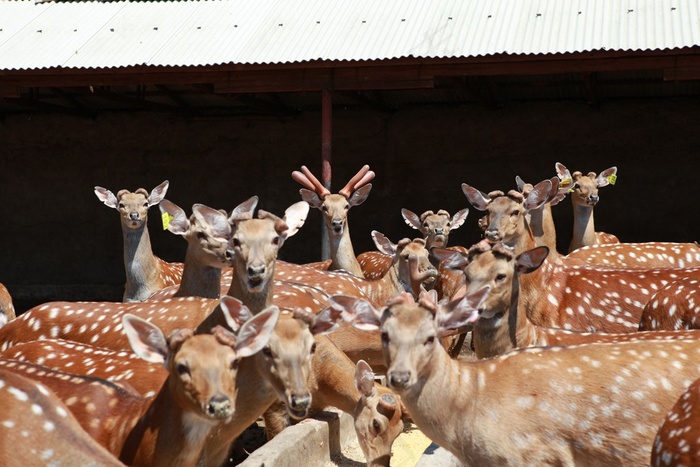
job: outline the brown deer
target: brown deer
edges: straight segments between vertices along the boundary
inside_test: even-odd
[[[11,295],[4,284],[0,283],[0,327],[4,326],[8,322],[16,317],[16,313],[14,307]]]
[[[110,191],[102,187],[96,186],[94,190],[97,197],[107,206],[119,211],[121,220],[124,248],[124,262],[126,273],[126,282],[123,302],[145,301],[155,292],[167,286],[179,283],[181,277],[183,265],[179,263],[168,263],[155,256],[152,251],[149,232],[147,226],[148,211],[149,207],[158,204],[164,197],[169,185],[169,181],[165,181],[148,193],[144,188],[139,188],[133,193],[127,190],[120,190],[116,196]]]
[[[700,461],[700,435],[698,431],[700,424],[700,413],[698,409],[700,405],[700,380],[695,380],[678,399],[661,423],[653,443],[651,455],[651,466],[656,467],[685,465],[690,466],[697,465]]]
[[[574,213],[574,220],[573,237],[569,247],[569,253],[583,246],[598,244],[619,243],[619,239],[611,234],[595,231],[593,215],[593,209],[599,200],[598,189],[613,184],[617,176],[617,167],[607,168],[598,175],[594,172],[590,172],[586,175],[579,171],[572,173],[562,164],[557,162],[555,166],[562,187],[569,187]]]
[[[366,165],[336,194],[332,194],[310,171],[306,166],[302,166],[300,171],[293,171],[292,178],[306,188],[300,189],[301,198],[313,207],[320,210],[323,215],[330,247],[330,261],[318,263],[319,268],[331,270],[344,270],[358,277],[365,277],[355,255],[350,236],[347,214],[350,208],[361,204],[367,199],[372,187],[371,180],[375,177],[375,173]]]
[[[469,303],[467,297],[440,306],[424,298],[417,304],[405,293],[382,311],[364,305],[347,307],[344,311],[365,329],[378,328],[382,334],[389,386],[399,394],[417,426],[431,439],[448,450],[466,465],[490,465],[496,463],[514,465],[643,465],[649,462],[652,441],[663,418],[681,392],[700,376],[700,368],[696,363],[700,353],[700,341],[694,340],[628,342],[612,344],[595,344],[566,347],[537,347],[514,351],[496,359],[469,361],[454,361],[437,342],[442,333],[462,324],[479,303]]]
[[[169,375],[153,398],[140,398],[108,387],[110,382],[73,374],[70,378],[50,374],[56,370],[45,369],[26,373],[42,378],[42,382],[59,395],[83,426],[92,436],[128,465],[194,465],[205,443],[217,443],[216,439],[208,435],[217,424],[224,423],[232,417],[236,394],[236,373],[241,359],[252,355],[266,345],[279,316],[279,309],[271,308],[240,325],[237,337],[219,326],[210,334],[194,335],[191,330],[175,330],[167,339],[158,327],[132,315],[124,316],[124,328],[135,353],[148,362],[164,365]],[[17,371],[30,363],[18,362]]]
[[[483,294],[484,298],[475,310],[472,337],[473,347],[478,358],[486,358],[498,356],[517,348],[536,346],[573,345],[601,342],[618,342],[636,340],[700,339],[700,331],[627,333],[591,333],[539,326],[532,323],[527,316],[524,306],[519,302],[520,286],[520,276],[533,272],[539,267],[547,256],[549,250],[545,245],[524,252],[516,256],[513,249],[501,243],[492,244],[484,240],[470,248],[466,257],[457,252],[441,249],[435,250],[436,254],[445,261],[446,267],[462,271],[466,279],[468,295]]]
[[[233,261],[228,245],[231,235],[231,227],[228,221],[226,212],[213,209],[201,204],[194,204],[192,208],[192,214],[189,219],[183,209],[164,198],[158,205],[164,220],[164,225],[171,233],[182,236],[188,243],[180,284],[174,294],[168,294],[169,286],[153,294],[148,300],[156,300],[173,297],[195,296],[218,299],[221,293],[222,282],[221,277],[222,269],[231,267]]]
[[[589,267],[570,264],[557,264],[546,259],[541,267],[521,279],[521,295],[528,317],[537,325],[585,331],[626,332],[637,330],[643,307],[654,292],[669,282],[693,274],[694,268],[657,268],[642,271],[638,269],[606,268],[595,265]],[[487,212],[485,237],[492,242],[500,241],[514,248],[516,255],[537,246],[526,219],[528,211],[545,203],[550,188],[548,179],[544,184],[538,184],[527,197],[514,190],[505,193],[498,191],[485,194],[464,183],[463,191],[474,207]]]
[[[89,435],[84,430],[62,401],[54,393],[39,382],[16,373],[0,368],[0,440],[0,464],[6,467],[20,467],[44,465],[77,465],[95,467],[115,467],[124,465]]]

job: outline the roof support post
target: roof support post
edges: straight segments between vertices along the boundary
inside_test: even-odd
[[[321,92],[322,103],[321,108],[321,146],[322,162],[321,181],[325,188],[331,191],[331,167],[332,145],[331,139],[332,137],[332,94],[330,88],[326,87]],[[322,222],[322,249],[321,254],[322,260],[326,260],[330,258],[330,245],[325,222]]]

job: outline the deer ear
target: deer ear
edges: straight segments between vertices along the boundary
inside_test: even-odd
[[[447,303],[439,305],[435,320],[438,333],[442,337],[454,334],[462,328],[475,322],[478,318],[478,309],[482,302],[486,297],[491,289],[488,285],[474,292]]]
[[[308,189],[303,188],[299,190],[302,200],[307,202],[312,207],[317,209],[321,209],[323,202],[317,193],[313,191]]]
[[[465,195],[474,208],[481,211],[485,211],[487,207],[491,200],[486,194],[472,187],[465,183],[462,183],[462,190]]]
[[[526,211],[532,211],[541,208],[548,200],[551,189],[551,180],[545,180],[534,186],[525,200],[524,204]]]
[[[329,299],[331,308],[340,311],[342,319],[351,324],[355,327],[362,330],[375,330],[379,328],[381,320],[381,313],[377,310],[366,300],[350,296],[342,295],[332,295]]]
[[[599,188],[606,186],[612,183],[613,184],[617,173],[617,169],[614,165],[613,167],[607,169],[600,173],[597,177],[596,181]]]
[[[327,307],[315,316],[315,319],[313,325],[310,330],[313,335],[322,335],[327,334],[335,330],[339,324],[339,319],[341,319],[342,312],[339,310],[331,307]]]
[[[402,207],[401,212],[402,216],[408,226],[414,228],[412,229],[420,230],[422,226],[419,217],[413,212],[407,209],[403,208]]]
[[[367,199],[372,188],[372,184],[368,183],[354,191],[348,200],[350,206],[357,206],[363,203]]]
[[[296,234],[304,224],[310,208],[309,204],[305,201],[299,201],[288,208],[285,212],[283,220],[287,224],[288,228],[282,236],[286,239]]]
[[[158,205],[162,215],[163,221],[163,227],[172,233],[178,235],[185,235],[189,229],[190,223],[183,209],[166,199],[162,199]]]
[[[452,270],[457,270],[461,271],[470,263],[467,257],[458,251],[440,248],[432,248],[431,253],[441,262],[443,267]]]
[[[252,197],[240,204],[233,210],[228,218],[229,223],[232,223],[243,220],[251,219],[259,200],[258,196],[252,196]]]
[[[99,186],[95,186],[94,191],[98,199],[104,203],[108,207],[116,209],[118,208],[118,201],[115,195],[111,191]]]
[[[220,211],[214,209],[201,204],[193,204],[193,212],[200,224],[208,227],[211,231],[214,237],[228,241],[231,236],[231,227],[225,214]]]
[[[555,163],[555,168],[558,178],[563,181],[568,179],[572,179],[572,176],[568,168],[562,164],[558,162]]]
[[[244,357],[250,356],[256,353],[263,348],[267,344],[276,325],[280,314],[278,307],[273,305],[265,309],[244,323],[238,333],[238,338],[235,350],[239,356]]]
[[[549,248],[545,246],[541,246],[524,252],[517,256],[515,262],[515,270],[518,275],[530,273],[540,267],[546,258],[549,252]]]
[[[169,186],[169,181],[166,180],[162,183],[153,189],[148,197],[148,201],[149,207],[160,203],[165,196]]]
[[[246,322],[253,317],[252,312],[239,300],[233,297],[225,295],[220,298],[220,307],[225,320],[228,326],[233,332],[237,332],[240,328],[242,323]]]
[[[393,257],[396,253],[397,249],[397,245],[393,244],[388,238],[381,233],[375,230],[374,229],[371,233],[373,239],[376,246],[379,251],[389,256]]]
[[[374,382],[374,372],[368,363],[363,360],[359,360],[356,365],[355,380],[355,384],[359,392],[365,397],[373,396],[376,392],[376,388]]]
[[[452,216],[450,223],[450,231],[454,230],[462,226],[468,216],[469,210],[468,208],[464,208]]]
[[[134,315],[129,314],[125,314],[122,319],[123,327],[133,351],[142,359],[151,363],[158,363],[165,364],[169,353],[168,346],[166,338],[162,332],[157,326]]]

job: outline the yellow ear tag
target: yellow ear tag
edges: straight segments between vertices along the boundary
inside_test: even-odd
[[[166,212],[163,212],[162,215],[163,230],[167,230],[171,221],[174,219],[174,216]]]
[[[617,179],[617,175],[616,174],[612,174],[607,177],[607,178],[609,182],[611,185],[615,185]]]
[[[570,185],[572,184],[572,178],[569,177],[569,178],[562,179],[559,184],[560,188],[565,188]],[[570,193],[574,191],[573,187],[571,187],[570,189],[569,187],[568,193]]]

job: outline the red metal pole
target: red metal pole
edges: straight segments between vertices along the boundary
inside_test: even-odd
[[[330,89],[326,88],[322,90],[322,111],[321,134],[322,166],[321,181],[326,188],[331,191],[331,167],[332,145],[332,95]],[[324,221],[322,225],[322,250],[321,255],[323,260],[330,259],[330,248],[328,235]]]

